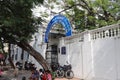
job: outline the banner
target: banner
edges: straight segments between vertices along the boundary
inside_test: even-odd
[[[48,43],[48,36],[51,29],[54,24],[58,23],[62,24],[65,29],[65,33],[67,33],[64,35],[69,36],[73,35],[72,34],[72,30],[69,20],[64,16],[59,14],[59,15],[54,16],[49,23],[46,30],[45,35],[45,43]]]

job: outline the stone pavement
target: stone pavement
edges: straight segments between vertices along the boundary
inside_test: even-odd
[[[74,78],[70,79],[64,78],[57,78],[54,80],[80,80],[82,79]]]
[[[22,80],[22,79],[25,75],[26,79],[27,80],[29,80],[29,78],[31,74],[31,72],[29,71],[23,70],[19,70],[18,76],[16,78],[14,75],[14,71],[15,70],[11,69],[7,71],[4,71],[2,77],[0,77],[0,80]],[[55,80],[80,80],[82,79],[75,78],[71,79],[61,78],[55,78]]]
[[[31,72],[29,71],[24,70],[20,70],[18,73],[18,76],[15,77],[14,75],[14,71],[15,70],[11,69],[7,71],[4,71],[1,78],[0,79],[1,80],[22,80],[22,79],[25,75],[26,79],[27,80],[29,80],[29,78],[31,74]]]

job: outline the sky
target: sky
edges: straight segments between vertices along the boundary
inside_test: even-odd
[[[44,22],[42,22],[44,28],[45,27],[46,27],[51,19],[56,15],[61,11],[62,11],[61,6],[62,5],[64,5],[60,3],[60,5],[56,5],[55,3],[48,4],[47,2],[48,5],[53,6],[55,7],[52,9],[49,7],[45,7],[45,4],[43,5],[36,6],[36,7],[32,9],[33,13],[34,16],[37,17],[41,17],[43,18],[42,19],[46,21]],[[47,17],[42,17],[42,16],[42,15],[46,15],[45,14],[49,15]],[[56,12],[57,14],[55,14]],[[52,12],[53,12],[53,13],[52,14]]]
[[[61,5],[64,5],[62,3],[59,5],[54,4],[56,3],[52,3],[50,4],[46,2],[48,4],[51,6],[54,6],[54,8],[52,9],[49,7],[46,8],[44,5],[38,6],[37,6],[34,8],[32,10],[35,17],[39,17],[46,12],[49,16],[45,19],[48,20],[54,16],[57,15],[51,12],[59,13],[61,10],[62,12]],[[59,1],[60,0],[58,0],[58,1]]]

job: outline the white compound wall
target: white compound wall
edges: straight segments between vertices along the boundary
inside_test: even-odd
[[[64,46],[66,47],[66,53],[64,56],[60,51],[59,58],[59,63],[62,65],[66,64],[66,60],[67,61],[71,64],[72,64],[72,70],[74,71],[75,77],[87,80],[120,80],[120,45],[120,26],[119,24],[115,24],[115,25],[108,26],[94,30],[88,31],[86,31],[82,33],[74,35],[70,37],[61,38],[59,46],[60,48]]]

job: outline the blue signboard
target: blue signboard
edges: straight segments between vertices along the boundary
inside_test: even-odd
[[[47,44],[48,40],[48,36],[51,29],[54,24],[58,23],[62,24],[65,29],[66,35],[67,36],[71,36],[72,34],[72,29],[70,23],[66,17],[62,15],[59,14],[59,15],[54,16],[50,22],[49,23],[46,30],[45,35],[45,41]]]

